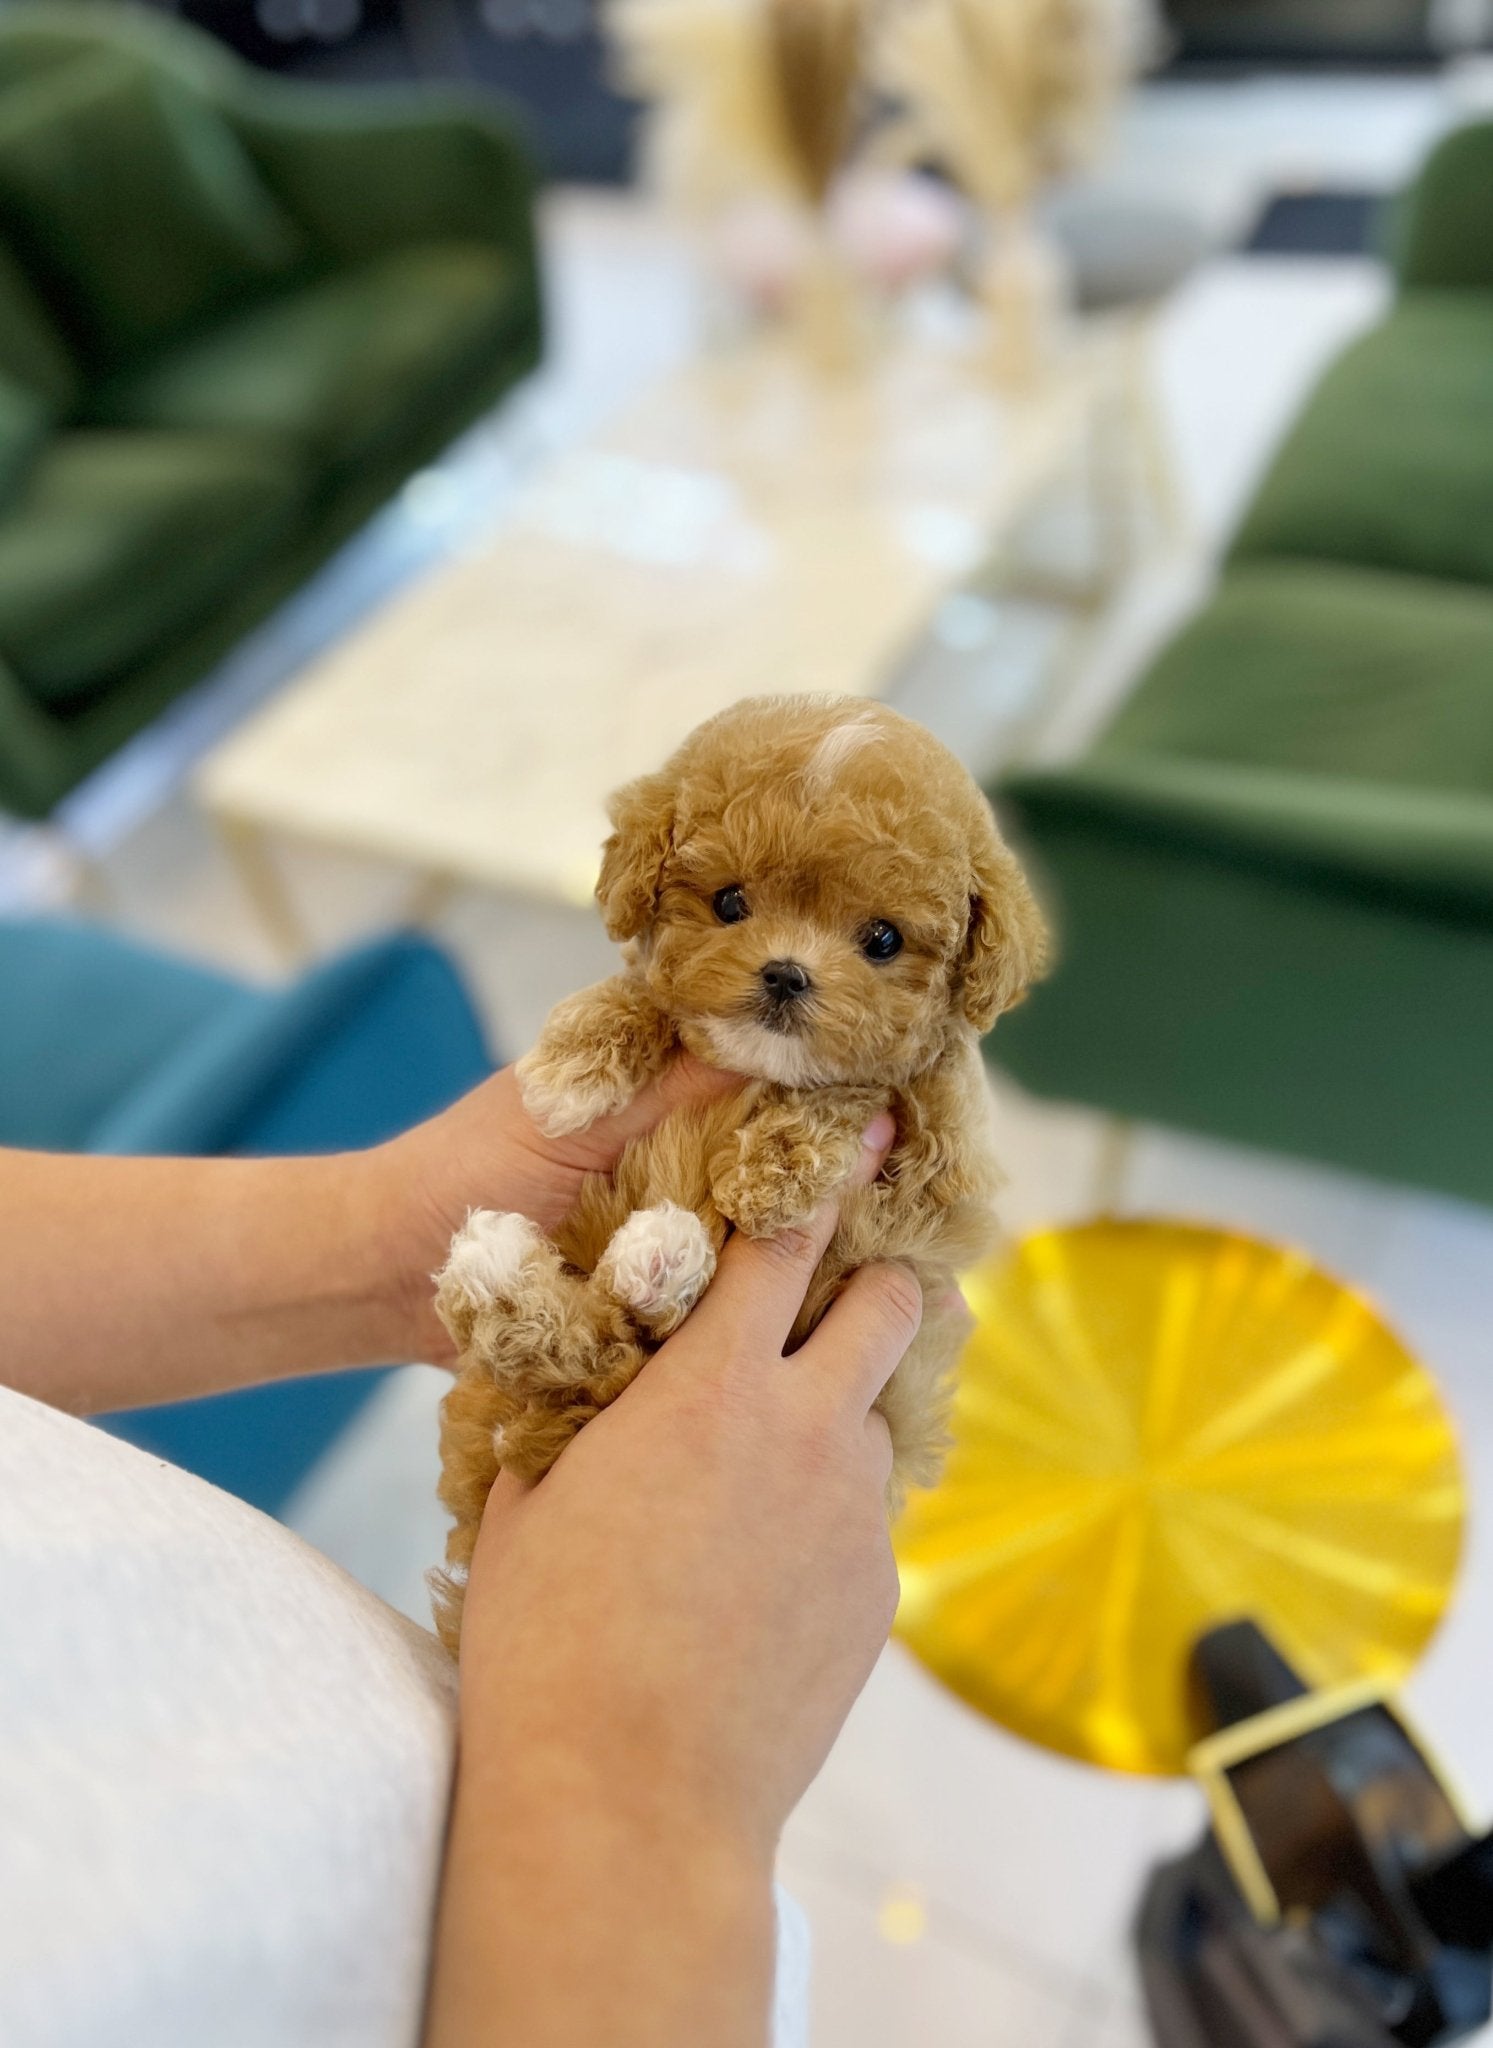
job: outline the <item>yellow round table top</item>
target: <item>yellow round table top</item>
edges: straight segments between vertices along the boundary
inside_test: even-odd
[[[1450,1597],[1460,1552],[1466,1501],[1455,1435],[1434,1383],[1366,1301],[1295,1252],[1236,1234],[1174,1222],[1106,1219],[1036,1234],[965,1279],[976,1327],[962,1361],[952,1451],[942,1483],[913,1499],[895,1534],[903,1587],[896,1632],[963,1699],[1015,1733],[1069,1756],[1127,1772],[1178,1773],[1196,1732],[1188,1723],[1186,1674],[1191,1644],[1208,1625],[1249,1615],[1261,1622],[1311,1685],[1404,1675],[1428,1640]]]

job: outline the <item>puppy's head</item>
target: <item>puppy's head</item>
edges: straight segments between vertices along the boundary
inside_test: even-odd
[[[982,1032],[1021,995],[1042,964],[1045,932],[1026,883],[978,788],[960,764],[922,728],[886,708],[833,697],[749,699],[696,729],[662,770],[628,785],[615,797],[597,894],[611,936],[636,943],[636,959],[688,1047],[721,1066],[790,1085],[905,1079],[935,1059],[955,1018]]]

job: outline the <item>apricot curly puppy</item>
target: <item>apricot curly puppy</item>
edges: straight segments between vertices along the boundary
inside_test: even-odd
[[[501,1466],[534,1477],[548,1468],[578,1428],[615,1398],[705,1291],[728,1226],[762,1237],[799,1224],[850,1175],[864,1126],[890,1105],[898,1135],[878,1181],[850,1191],[791,1340],[801,1343],[854,1269],[872,1260],[899,1259],[913,1268],[932,1312],[880,1401],[894,1445],[893,1494],[937,1476],[959,1323],[937,1309],[958,1270],[992,1243],[997,1182],[977,1040],[1041,969],[1045,932],[1021,872],[972,778],[925,730],[880,705],[808,696],[747,700],[698,728],[664,767],[616,795],[597,893],[610,936],[626,945],[623,972],[559,1005],[518,1071],[526,1107],[549,1134],[571,1133],[621,1106],[682,1048],[749,1078],[734,1096],[676,1114],[625,1152],[613,1178],[594,1178],[552,1241],[522,1216],[476,1211],[458,1235],[438,1283],[437,1306],[463,1356],[459,1376],[443,1407],[441,1497],[454,1517],[445,1572],[433,1575],[439,1633],[456,1647],[464,1583],[487,1494]]]

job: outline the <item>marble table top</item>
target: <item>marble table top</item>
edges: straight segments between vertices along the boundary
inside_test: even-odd
[[[1114,352],[1091,334],[1045,380],[1015,397],[1002,395],[969,337],[901,338],[833,377],[814,369],[781,337],[752,340],[702,356],[659,382],[609,427],[545,464],[507,507],[500,524],[377,612],[209,755],[195,784],[208,808],[231,821],[393,861],[466,883],[572,902],[590,897],[609,790],[657,762],[701,718],[745,695],[783,690],[872,694],[886,686],[940,602],[993,554],[1038,494],[1078,457],[1097,402],[1113,394]]]

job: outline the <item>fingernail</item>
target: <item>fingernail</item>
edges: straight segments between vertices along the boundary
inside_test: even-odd
[[[895,1120],[889,1111],[881,1111],[864,1130],[861,1142],[863,1151],[879,1157],[889,1149],[895,1136]]]

